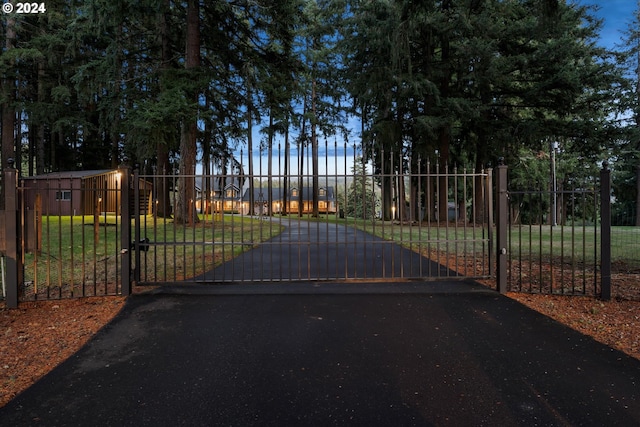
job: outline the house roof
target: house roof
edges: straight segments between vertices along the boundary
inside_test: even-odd
[[[27,177],[25,178],[32,179],[55,179],[88,178],[96,176],[104,175],[110,173],[116,173],[118,170],[108,169],[102,170],[95,170],[73,171],[63,171],[55,172],[33,176]]]
[[[223,181],[222,176],[196,176],[195,181],[195,185],[198,191],[203,190],[208,179],[210,187],[212,191],[219,191],[221,182]],[[233,187],[239,190],[241,186],[240,178],[236,176],[232,177],[227,177],[225,180],[226,182],[223,188],[224,189],[231,187]]]

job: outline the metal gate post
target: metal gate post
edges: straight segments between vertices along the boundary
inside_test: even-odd
[[[6,279],[7,283],[5,299],[6,306],[9,308],[18,308],[18,289],[23,280],[23,263],[21,258],[20,235],[21,225],[18,220],[18,170],[13,167],[14,164],[13,159],[9,159],[9,166],[4,172],[5,208],[5,231],[6,245],[5,249],[6,267]]]
[[[131,295],[131,254],[130,250],[131,240],[131,223],[130,200],[130,172],[129,168],[124,167],[119,169],[121,188],[121,277],[121,291],[122,295],[127,296]]]
[[[134,211],[133,217],[134,221],[134,242],[132,247],[135,251],[135,264],[133,272],[133,279],[136,285],[140,280],[140,272],[141,258],[140,254],[141,250],[140,245],[141,238],[140,231],[141,226],[140,215],[141,210],[140,207],[140,190],[139,165],[135,164],[133,172],[133,189]],[[163,183],[165,179],[163,175]]]
[[[493,252],[494,242],[493,224],[494,218],[493,189],[493,168],[487,168],[486,175],[484,180],[485,184],[484,192],[484,221],[486,221],[486,227],[488,235],[488,272],[490,277],[494,276]]]
[[[509,225],[508,216],[507,167],[504,163],[504,160],[501,158],[496,169],[497,209],[496,216],[496,222],[497,240],[496,244],[497,252],[496,265],[497,263],[496,275],[497,289],[499,293],[503,294],[507,292],[507,229]]]
[[[611,298],[611,172],[608,167],[608,163],[604,161],[600,174],[601,219],[601,299],[609,301]]]

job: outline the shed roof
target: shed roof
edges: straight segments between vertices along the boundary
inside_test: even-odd
[[[65,171],[55,172],[33,176],[27,177],[25,178],[32,179],[53,179],[88,178],[103,175],[114,172],[113,173],[117,172],[117,170],[111,169],[105,169],[103,170],[95,170],[73,171]]]

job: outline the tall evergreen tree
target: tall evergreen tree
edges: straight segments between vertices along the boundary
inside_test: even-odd
[[[619,62],[626,78],[626,84],[620,87],[620,105],[619,119],[626,135],[620,139],[613,154],[616,161],[613,170],[613,189],[616,201],[614,207],[619,212],[628,219],[619,221],[625,225],[632,224],[640,227],[640,2],[638,2],[624,34],[620,48]],[[633,211],[634,215],[630,215]]]

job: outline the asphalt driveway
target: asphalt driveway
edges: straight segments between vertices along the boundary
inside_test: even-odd
[[[445,286],[397,287],[354,285],[350,287],[291,287],[261,294],[226,291],[228,295],[142,295],[130,297],[121,313],[79,352],[0,410],[0,425],[111,425],[116,426],[233,425],[367,425],[523,425],[640,425],[640,362],[548,319],[507,298],[469,283],[458,282]]]
[[[445,279],[454,276],[459,276],[456,272],[392,241],[383,239],[352,227],[341,224],[300,220],[289,217],[270,219],[274,227],[283,226],[283,231],[267,241],[194,279],[197,282],[219,282],[242,281],[246,282],[267,281],[339,280],[359,279],[358,280],[437,277]],[[426,243],[415,241],[414,247],[420,245],[424,250],[428,247]]]

